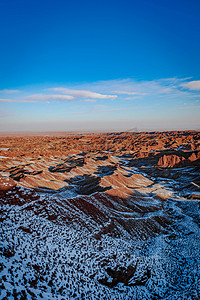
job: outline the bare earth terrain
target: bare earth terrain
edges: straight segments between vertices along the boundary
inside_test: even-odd
[[[200,157],[200,133],[195,131],[179,132],[110,133],[92,134],[64,134],[37,136],[0,136],[0,205],[1,209],[0,222],[0,299],[153,299],[200,299]]]

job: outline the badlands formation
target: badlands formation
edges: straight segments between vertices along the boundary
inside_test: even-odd
[[[181,132],[173,132],[85,134],[50,136],[4,136],[0,138],[0,204],[1,208],[0,221],[0,299],[147,299],[200,299],[200,180],[199,176],[200,156],[200,133],[195,131]]]

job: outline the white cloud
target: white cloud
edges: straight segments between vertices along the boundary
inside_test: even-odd
[[[11,99],[3,98],[5,99],[0,99],[0,102],[6,102],[11,103],[11,102],[15,103],[19,102],[24,103],[36,103],[41,102],[50,103],[49,101],[57,100],[66,101],[71,101],[75,100],[75,97],[68,95],[50,95],[38,94],[28,95],[25,99]]]
[[[171,95],[169,96],[180,94],[184,95],[189,94],[188,91],[181,91],[180,86],[186,79],[171,78],[167,78],[148,81],[141,81],[130,78],[125,79],[121,79],[97,82],[92,84],[93,89],[95,88],[101,91],[108,93],[110,92],[118,94],[118,97],[122,98],[124,94],[125,95],[131,95],[144,96],[144,98],[151,96],[159,96]],[[85,86],[88,87],[88,85]]]
[[[61,88],[62,87],[58,88],[53,88],[47,89],[56,92],[58,92],[66,94],[71,95],[77,98],[87,98],[104,99],[114,99],[118,96],[116,95],[107,95],[94,92],[93,92],[86,90],[76,90],[65,88]]]
[[[71,101],[75,100],[75,97],[68,95],[50,95],[38,94],[34,94],[26,97],[28,99],[43,101],[44,100],[48,101],[53,100],[64,100],[62,101],[66,100]]]
[[[177,102],[179,98],[189,103],[193,97],[200,97],[198,90],[200,90],[200,80],[195,81],[191,81],[191,78],[177,79],[179,78],[166,78],[147,81],[141,81],[129,78],[127,79],[123,79],[83,83],[68,86],[71,88],[59,87],[53,87],[49,88],[48,86],[41,88],[36,87],[26,90],[21,90],[20,94],[14,95],[14,90],[0,90],[5,93],[0,100],[0,102],[7,102],[42,103],[49,103],[52,101],[71,101],[80,100],[86,104],[94,103],[101,99],[102,99],[101,103],[105,104],[107,100],[113,100],[117,98],[119,101],[112,102],[113,109],[118,102],[123,106],[121,101],[133,100],[136,99],[146,105],[150,100],[153,106],[157,100],[161,103],[171,103]],[[13,93],[12,99],[6,99],[7,97],[6,93]]]
[[[134,96],[132,97],[127,97],[123,99],[125,100],[129,100],[127,101],[132,100],[138,99],[142,96]]]
[[[121,94],[130,95],[147,95],[147,93],[135,92],[123,91],[119,91],[115,90],[117,91],[113,91],[113,93]]]
[[[26,100],[16,99],[17,100],[13,99],[0,99],[0,102],[15,103],[21,102],[22,103],[35,103],[39,101],[30,100]]]
[[[195,80],[197,81],[192,81],[185,83],[181,84],[182,87],[193,91],[200,91],[200,80]]]
[[[2,89],[4,90],[0,90],[0,93],[11,94],[17,93],[20,91],[16,89]]]
[[[82,101],[86,102],[93,103],[97,101],[94,99],[87,99]]]

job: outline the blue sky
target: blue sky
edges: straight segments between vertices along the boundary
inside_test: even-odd
[[[140,130],[200,129],[200,21],[199,17],[200,9],[200,1],[158,0],[91,1],[15,0],[0,0],[0,35],[1,39],[0,56],[0,131],[27,130],[55,131],[76,130],[126,130],[136,127]]]

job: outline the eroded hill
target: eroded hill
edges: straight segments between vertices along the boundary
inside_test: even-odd
[[[0,149],[0,196],[1,214],[0,218],[1,234],[0,248],[1,256],[0,272],[1,276],[1,299],[199,299],[200,293],[199,261],[200,253],[200,187],[199,170],[200,136],[199,132],[156,132],[154,133],[121,133],[101,134],[84,136],[80,135],[66,137],[2,137]]]

